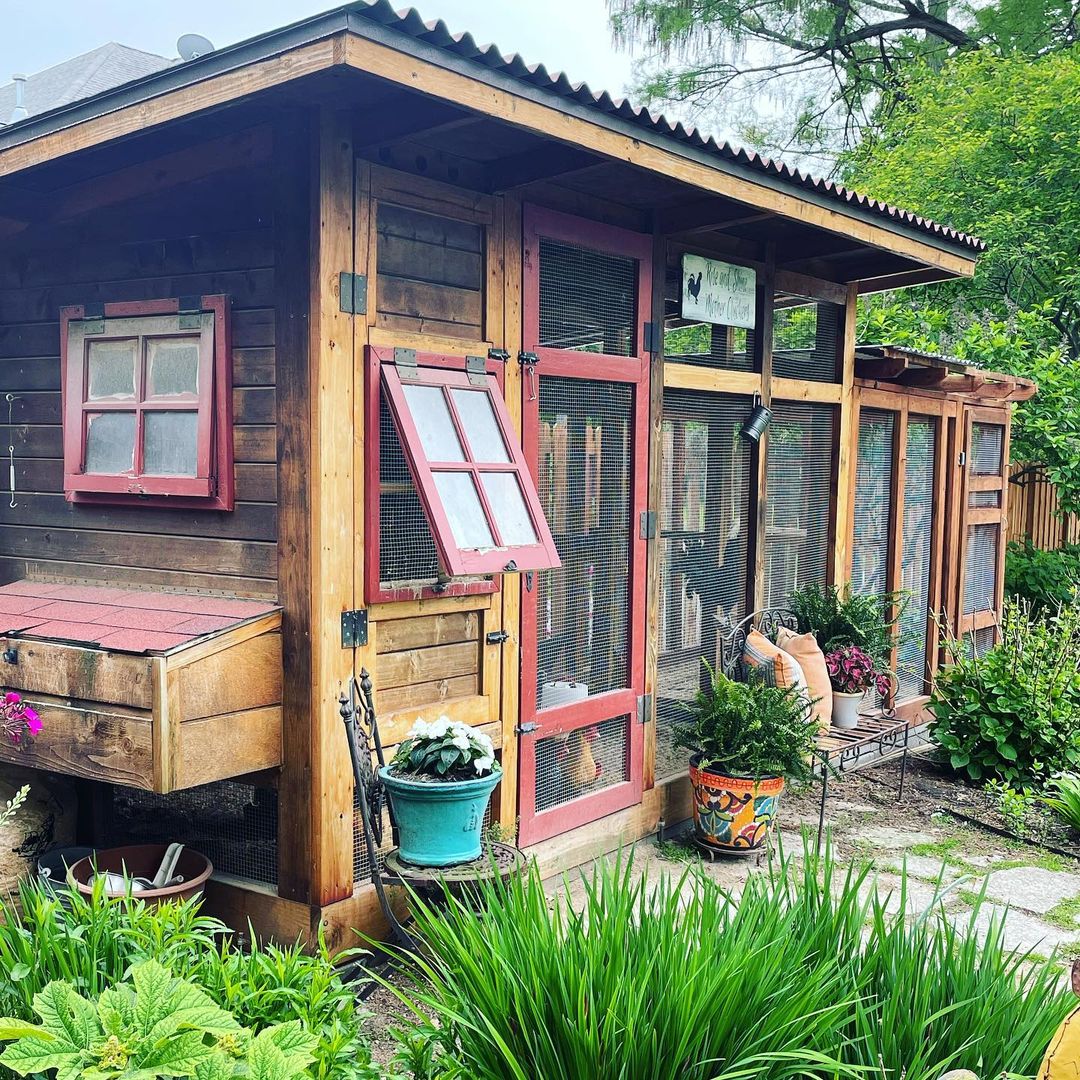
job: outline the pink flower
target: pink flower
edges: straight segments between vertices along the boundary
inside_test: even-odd
[[[5,695],[5,703],[10,704],[17,704],[21,701],[21,697],[18,693],[9,691]]]
[[[41,732],[43,725],[39,715],[34,709],[27,707],[24,712],[24,716],[27,729],[31,736],[35,737]]]

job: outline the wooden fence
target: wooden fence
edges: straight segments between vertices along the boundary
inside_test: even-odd
[[[1019,482],[1009,484],[1008,493],[1008,540],[1019,540],[1029,538],[1034,546],[1046,550],[1055,550],[1067,544],[1080,542],[1080,517],[1074,514],[1058,515],[1058,495],[1055,487],[1043,474],[1040,466],[1013,464],[1010,469],[1010,478]]]

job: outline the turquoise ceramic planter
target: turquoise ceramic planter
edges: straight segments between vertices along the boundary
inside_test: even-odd
[[[399,856],[404,861],[418,866],[443,867],[473,860],[480,856],[483,819],[492,791],[502,778],[501,768],[480,779],[448,782],[423,782],[395,775],[387,765],[379,770],[389,793],[399,829]]]

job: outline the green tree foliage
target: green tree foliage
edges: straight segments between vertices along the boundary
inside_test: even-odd
[[[913,67],[939,68],[953,55],[984,50],[997,55],[1039,55],[1077,41],[1077,12],[1073,0],[995,0],[980,4],[927,0],[608,0],[616,43],[646,54],[637,91],[650,103],[687,103],[700,109],[719,107],[728,121],[740,122],[742,136],[763,149],[818,149],[823,145],[850,145],[903,95],[906,78]]]

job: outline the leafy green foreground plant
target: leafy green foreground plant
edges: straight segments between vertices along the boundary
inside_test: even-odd
[[[1003,952],[1000,920],[992,917],[984,949],[971,926],[953,926],[936,907],[911,923],[901,914],[909,905],[906,874],[892,903],[872,890],[870,867],[838,864],[828,849],[819,859],[807,843],[800,868],[780,854],[767,873],[753,874],[736,897],[693,868],[676,881],[640,878],[624,858],[592,871],[576,910],[564,899],[550,903],[537,873],[499,888],[483,887],[479,910],[450,899],[436,908],[416,903],[417,929],[429,946],[430,958],[407,966],[413,982],[397,994],[414,1019],[404,1060],[432,1062],[426,1076],[615,1080],[684,1080],[860,1076],[935,1080],[949,1068],[971,1068],[981,1075],[1034,1072],[1057,1025],[1073,1005],[1054,967],[1026,954]]]
[[[217,1005],[232,1012],[240,1024],[255,1031],[283,1022],[296,1021],[317,1039],[311,1072],[317,1080],[359,1080],[379,1075],[372,1067],[363,1028],[365,1015],[321,938],[315,951],[306,954],[298,945],[283,947],[253,945],[243,950],[225,924],[200,913],[198,900],[149,906],[135,897],[108,900],[100,887],[91,898],[67,893],[63,902],[37,882],[22,883],[17,902],[0,900],[0,1013],[26,1020],[33,1018],[35,997],[51,982],[61,979],[86,998],[97,999],[105,990],[123,983],[132,965],[147,959],[157,960],[176,976],[200,985]]]
[[[1035,611],[1054,610],[1064,605],[1075,604],[1080,586],[1080,545],[1066,545],[1059,550],[1049,551],[1036,548],[1029,542],[1010,541],[1007,547],[1005,570],[1005,590],[1007,595],[1014,595],[1031,602]]]
[[[788,603],[798,622],[800,633],[813,632],[824,653],[847,646],[856,646],[866,652],[883,671],[888,670],[893,647],[898,637],[898,628],[907,600],[907,594],[898,591],[877,595],[862,595],[835,587],[812,584],[794,592]]]
[[[1080,776],[1073,774],[1066,774],[1053,779],[1048,786],[1051,793],[1044,800],[1048,806],[1060,820],[1073,829],[1080,832]]]
[[[198,987],[173,977],[165,967],[151,960],[133,966],[130,981],[105,990],[95,1002],[81,996],[69,982],[53,981],[34,997],[34,1007],[41,1023],[33,1026],[16,1019],[0,1019],[0,1040],[14,1040],[0,1055],[0,1063],[21,1076],[52,1072],[58,1080],[114,1080],[152,1080],[157,1077],[193,1077],[199,1080],[228,1080],[237,1075],[253,1080],[289,1080],[302,1075],[314,1059],[315,1038],[297,1021],[271,1026],[254,1036]]]
[[[951,766],[977,782],[998,777],[1013,786],[1042,783],[1052,773],[1080,770],[1080,606],[1067,606],[1045,616],[1037,615],[1026,601],[1013,600],[1004,603],[998,644],[980,656],[973,654],[966,642],[951,643],[952,663],[939,670],[930,707],[934,717],[930,730],[937,743],[948,753]]]

